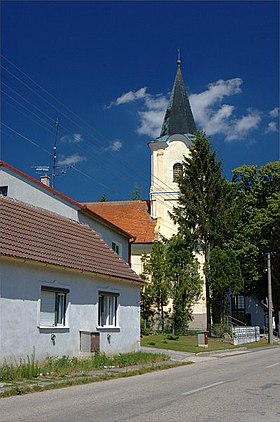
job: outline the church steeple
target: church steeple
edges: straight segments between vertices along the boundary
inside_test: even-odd
[[[162,127],[160,137],[167,135],[170,136],[176,134],[193,134],[197,130],[190,105],[187,92],[184,83],[181,70],[181,63],[180,54],[178,51],[177,66],[177,70],[175,80],[172,91],[171,96]]]

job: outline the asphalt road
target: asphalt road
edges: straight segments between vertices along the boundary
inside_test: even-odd
[[[275,348],[237,355],[203,358],[192,365],[184,367],[179,367],[139,376],[114,380],[15,397],[0,399],[0,421],[21,422],[19,421],[54,422],[110,422],[129,421],[133,422],[154,421],[222,422],[233,421],[280,422],[280,348]]]

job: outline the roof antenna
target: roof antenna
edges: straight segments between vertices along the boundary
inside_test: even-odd
[[[178,68],[180,66],[181,62],[181,55],[180,48],[178,48],[177,55],[177,62]]]
[[[52,186],[53,190],[55,186],[56,168],[56,160],[57,156],[56,155],[57,144],[57,140],[59,125],[59,121],[57,117],[55,124],[56,129],[55,138],[53,149],[53,158],[52,175]]]

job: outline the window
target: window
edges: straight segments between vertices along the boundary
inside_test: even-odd
[[[182,163],[175,163],[173,167],[173,182],[178,182],[179,177],[182,175],[183,171],[183,167]]]
[[[56,288],[46,287],[42,286],[41,291],[40,317],[40,326],[46,326],[50,327],[59,326],[66,326],[66,309],[67,295],[69,292],[69,290]]]
[[[8,186],[0,186],[0,195],[5,196],[7,196],[8,190]]]
[[[98,325],[101,327],[107,326],[110,327],[116,327],[117,325],[117,316],[118,296],[120,295],[115,293],[99,292],[99,312]]]
[[[112,247],[113,251],[114,251],[119,255],[121,256],[121,245],[118,243],[113,241],[112,243]]]

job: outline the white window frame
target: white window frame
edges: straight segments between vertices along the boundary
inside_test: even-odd
[[[118,301],[119,293],[99,291],[98,296],[98,327],[112,327],[114,328],[118,326]]]
[[[67,326],[67,315],[68,297],[69,289],[57,288],[52,287],[48,286],[41,286],[41,294],[39,316],[39,327],[55,327],[59,328]]]
[[[122,256],[122,246],[119,242],[113,241],[112,242],[112,249],[117,255]]]

